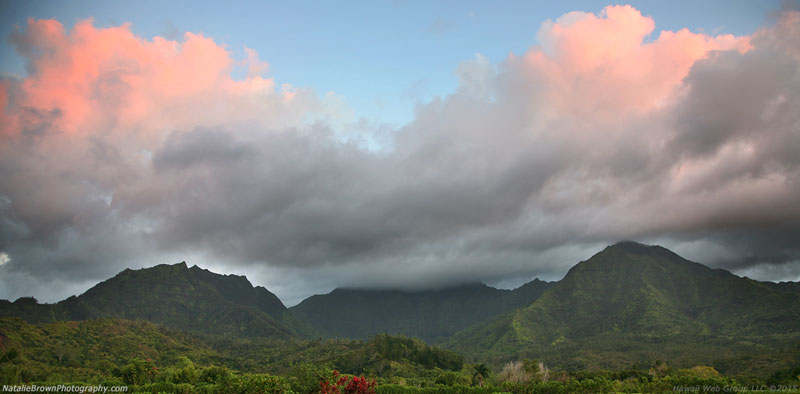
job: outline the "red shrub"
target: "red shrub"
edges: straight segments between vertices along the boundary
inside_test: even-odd
[[[320,383],[321,389],[319,394],[376,394],[376,384],[374,380],[369,381],[363,377],[355,377],[340,376],[339,372],[334,370],[331,379],[322,381]]]

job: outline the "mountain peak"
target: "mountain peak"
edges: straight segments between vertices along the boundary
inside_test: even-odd
[[[633,241],[625,240],[609,246],[605,249],[619,250],[631,253],[638,254],[648,254],[654,250],[660,249],[664,249],[663,247],[656,245],[649,245]]]
[[[619,279],[627,281],[634,277],[638,278],[644,274],[658,276],[675,269],[688,269],[706,271],[712,270],[700,264],[692,262],[661,246],[655,245],[648,245],[631,241],[623,241],[607,247],[590,258],[575,265],[568,272],[565,278],[570,278],[576,275],[589,275],[593,277],[599,273],[603,273],[602,277],[606,277],[611,274],[620,275]]]
[[[630,240],[624,240],[618,242],[613,245],[608,246],[610,247],[617,248],[645,248],[650,246],[652,245],[649,245],[634,241]]]
[[[148,267],[144,267],[136,269],[126,269],[119,273],[121,274],[125,273],[129,275],[136,275],[144,273],[171,272],[181,272],[188,271],[188,267],[185,261],[180,261],[182,262],[171,264],[163,263]]]
[[[657,259],[662,259],[672,261],[680,261],[689,262],[670,250],[659,245],[649,245],[631,241],[622,241],[603,249],[598,255],[610,252],[621,252],[626,254],[646,256]]]

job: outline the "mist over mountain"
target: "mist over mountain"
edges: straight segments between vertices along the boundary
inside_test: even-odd
[[[453,334],[473,324],[526,305],[532,302],[554,284],[536,279],[514,290],[501,290],[477,283],[437,290],[423,291],[337,289],[328,294],[312,296],[289,310],[299,318],[309,323],[318,332],[327,337],[367,338],[379,333],[401,334],[418,337],[429,342],[441,342]],[[342,319],[343,306],[360,316],[356,319]]]
[[[477,283],[436,290],[418,291],[337,289],[329,294],[313,296],[288,310],[275,295],[263,287],[253,285],[243,276],[217,274],[196,266],[188,267],[185,262],[172,265],[161,264],[150,268],[134,270],[127,269],[78,296],[73,296],[54,304],[39,304],[33,297],[23,297],[13,302],[0,299],[0,317],[20,317],[32,323],[103,318],[141,319],[179,329],[229,336],[284,338],[293,337],[332,337],[366,339],[380,333],[392,333],[418,337],[431,342],[441,342],[457,331],[500,314],[529,304],[553,284],[536,279],[514,290],[497,289]],[[357,311],[360,319],[341,319],[343,311]]]

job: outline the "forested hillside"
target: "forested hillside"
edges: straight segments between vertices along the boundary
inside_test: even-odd
[[[506,312],[528,305],[538,297],[553,284],[536,279],[514,290],[500,290],[481,284],[464,285],[445,289],[428,291],[368,290],[338,289],[328,294],[312,296],[290,309],[298,318],[303,320],[324,336],[362,339],[381,333],[389,333],[413,336],[434,343],[442,342],[458,331]],[[362,318],[352,320],[336,318],[341,304],[363,312]]]
[[[627,242],[612,246],[573,267],[564,278],[530,305],[491,321],[456,334],[445,344],[450,348],[470,354],[490,354],[501,358],[513,354],[547,356],[562,365],[577,368],[618,368],[632,363],[661,358],[688,362],[721,363],[738,370],[756,368],[763,363],[800,360],[800,295],[793,292],[791,286],[764,283],[736,276],[727,271],[709,268],[686,260],[664,248]],[[759,357],[763,360],[756,364],[748,361]]]

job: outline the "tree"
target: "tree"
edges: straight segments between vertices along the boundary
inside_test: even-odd
[[[294,393],[289,383],[283,378],[266,374],[248,374],[240,377],[238,387],[236,387],[236,391],[241,394],[285,394]]]
[[[135,386],[154,382],[155,377],[158,373],[158,368],[153,364],[152,360],[148,360],[134,359],[121,369],[121,376],[126,384]]]
[[[172,379],[174,383],[179,383],[196,384],[199,378],[200,373],[197,369],[194,364],[189,358],[184,356],[179,356],[178,363],[174,369]]]
[[[488,368],[485,364],[478,364],[473,367],[473,378],[478,380],[479,387],[483,387],[484,380],[489,376],[490,372]]]
[[[12,348],[0,355],[0,384],[19,384],[21,380],[22,365],[15,365],[11,362],[19,358],[19,354],[16,349]]]
[[[458,385],[463,385],[468,386],[471,381],[469,376],[465,376],[460,373],[452,371],[445,371],[436,378],[435,383],[449,386]]]
[[[11,348],[0,356],[0,365],[10,362],[17,358],[19,354],[17,350],[13,348]]]

